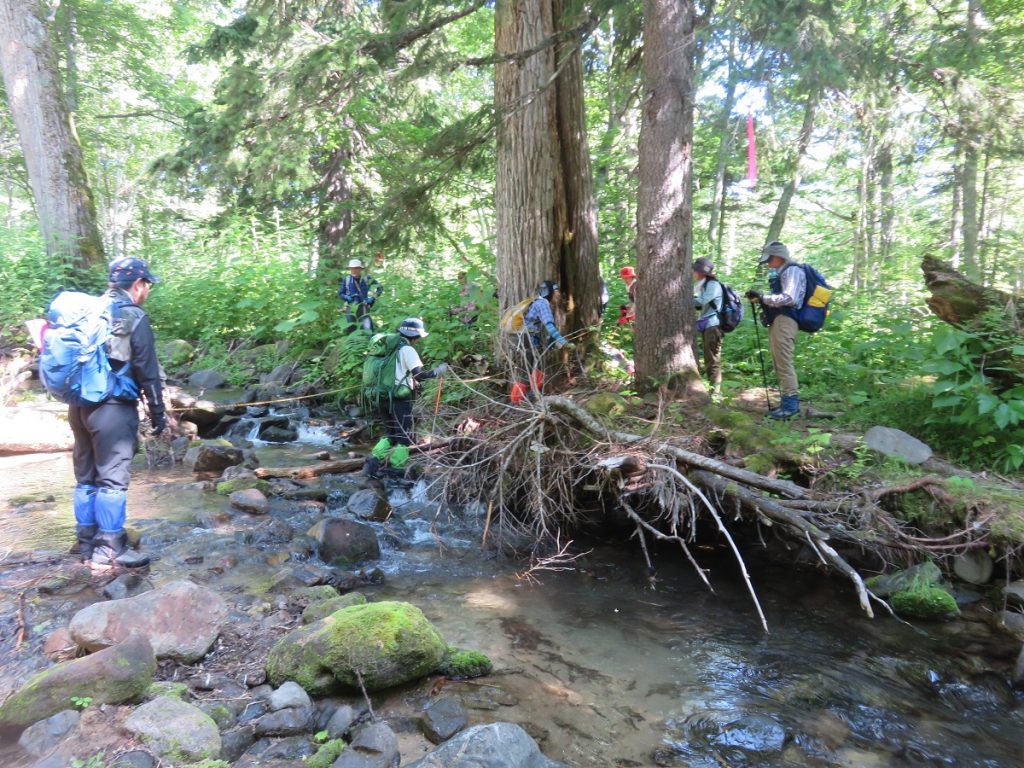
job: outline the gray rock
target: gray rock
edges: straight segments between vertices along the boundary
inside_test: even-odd
[[[1021,650],[1016,660],[1012,674],[1011,681],[1014,687],[1018,689],[1024,689],[1024,645],[1022,645]]]
[[[340,518],[326,518],[319,521],[306,533],[318,542],[320,549],[320,557],[325,562],[341,566],[358,563],[365,560],[379,558],[380,551],[376,533],[373,527],[355,520]]]
[[[0,729],[24,727],[62,711],[66,709],[72,697],[89,697],[95,705],[107,703],[118,704],[141,698],[152,682],[156,667],[156,658],[148,640],[142,633],[134,633],[120,644],[87,656],[62,663],[33,675],[26,684],[0,705]]]
[[[189,386],[193,388],[204,389],[216,389],[225,386],[227,382],[226,376],[213,369],[204,369],[193,373],[189,376],[188,381]]]
[[[219,481],[224,482],[236,479],[256,479],[256,475],[254,470],[240,465],[234,465],[224,469]]]
[[[197,705],[201,711],[213,720],[222,734],[226,731],[230,730],[237,722],[237,716],[244,707],[243,702],[220,702],[212,701],[210,702],[200,702]],[[232,704],[237,711],[233,711]]]
[[[141,706],[124,720],[125,730],[142,741],[161,759],[165,757],[171,762],[197,762],[218,757],[221,750],[221,738],[216,723],[198,708],[171,697],[160,697]]]
[[[407,768],[564,768],[563,764],[551,760],[542,753],[534,740],[518,724],[499,722],[485,725],[477,725],[462,732],[423,758],[410,764]]]
[[[1024,608],[1024,580],[1016,580],[1011,582],[1004,588],[1003,595],[1009,607]]]
[[[275,712],[287,708],[302,708],[311,706],[312,702],[310,698],[303,688],[293,681],[288,681],[283,684],[277,689],[272,694],[269,702],[271,710]]]
[[[265,495],[259,490],[255,488],[233,491],[229,496],[229,502],[231,506],[247,513],[261,515],[266,514],[269,510],[269,502]]]
[[[1014,610],[1005,610],[998,614],[998,620],[1001,626],[1017,638],[1024,641],[1024,614]]]
[[[279,739],[263,738],[255,742],[241,757],[232,768],[301,768],[307,764],[306,760],[316,752],[317,748],[311,739],[306,736],[293,736]]]
[[[428,704],[420,721],[421,729],[426,737],[434,744],[439,744],[449,739],[468,725],[468,715],[456,699],[446,697],[435,700]]]
[[[166,366],[174,368],[187,364],[192,357],[195,351],[194,347],[187,341],[180,339],[170,340],[158,345],[160,350],[159,355],[159,360]]]
[[[39,757],[50,751],[63,739],[65,735],[75,727],[80,719],[80,712],[73,710],[63,710],[27,728],[21,735],[18,741],[19,745],[29,754],[34,757]]]
[[[397,768],[400,762],[400,754],[398,746],[398,738],[388,725],[381,721],[362,728],[355,734],[350,745],[335,762],[333,768]]]
[[[359,518],[380,521],[387,519],[391,513],[392,509],[388,500],[372,489],[364,489],[356,492],[349,499],[347,505],[348,511]]]
[[[110,763],[110,768],[154,768],[156,761],[154,757],[148,752],[141,750],[131,750],[131,751],[120,754]]]
[[[141,578],[138,574],[131,572],[125,572],[104,586],[101,593],[110,600],[118,600],[126,598],[130,596],[132,591],[141,583]]]
[[[268,591],[275,593],[288,592],[300,588],[326,584],[332,581],[332,573],[329,568],[308,563],[290,563],[274,575]]]
[[[994,570],[994,562],[991,556],[985,551],[976,549],[965,552],[956,556],[953,562],[953,570],[957,577],[970,584],[979,585],[987,584],[991,580]]]
[[[256,739],[251,725],[244,725],[232,729],[221,734],[222,745],[220,758],[230,763],[237,761],[252,745]]]
[[[214,472],[223,472],[226,468],[244,463],[244,455],[242,450],[232,445],[219,442],[202,441],[199,445],[194,445],[188,449],[183,460],[184,465],[195,473]]]
[[[328,721],[325,729],[328,733],[330,739],[342,738],[346,736],[360,715],[350,704],[341,704],[334,712]],[[1022,658],[1024,658],[1024,651],[1022,651]]]
[[[259,438],[264,441],[277,443],[294,442],[298,437],[298,431],[289,427],[280,427],[272,426],[267,428],[260,433]]]
[[[866,445],[888,457],[896,458],[908,464],[922,464],[932,456],[932,449],[926,444],[903,431],[898,429],[880,426],[874,426],[868,430],[864,437],[864,441]]]
[[[301,734],[306,732],[313,715],[312,705],[300,708],[289,708],[269,713],[258,718],[253,721],[254,733],[258,736],[287,736]]]
[[[147,637],[157,657],[191,662],[202,658],[214,643],[228,617],[228,609],[223,599],[214,591],[189,581],[176,581],[135,597],[90,605],[76,614],[72,619],[69,627],[72,637],[80,646],[93,651],[119,643],[132,632],[140,632]]]
[[[226,693],[231,696],[238,696],[246,691],[235,679],[224,673],[203,673],[191,676],[185,681],[187,685],[197,690],[208,691],[219,690]]]
[[[277,385],[282,385],[287,384],[295,370],[295,365],[291,363],[285,363],[275,367],[271,372],[262,376],[260,380],[260,384]]]

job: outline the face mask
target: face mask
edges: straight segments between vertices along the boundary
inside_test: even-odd
[[[768,273],[768,280],[775,280],[778,276],[778,270],[774,268],[769,268]]]

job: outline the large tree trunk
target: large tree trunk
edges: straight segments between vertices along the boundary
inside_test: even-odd
[[[694,15],[694,0],[644,0],[643,91],[644,95],[639,150],[637,260],[638,272],[635,350],[637,378],[643,388],[658,383],[693,394],[704,393],[692,347],[694,328],[692,285],[692,175]]]
[[[17,128],[47,252],[80,267],[104,262],[102,244],[96,222],[94,203],[83,164],[81,148],[63,97],[56,60],[44,18],[45,7],[36,0],[0,0],[0,59],[9,106]]]
[[[799,187],[801,179],[801,167],[802,159],[806,154],[813,132],[820,93],[816,90],[808,94],[805,106],[803,120],[792,165],[792,173],[784,188],[766,236],[765,242],[771,242],[779,239],[783,229],[791,202]]]
[[[346,146],[337,146],[326,158],[318,169],[320,173],[317,243],[319,252],[319,267],[342,272],[342,244],[352,224],[352,212],[350,206],[352,188],[348,168],[350,153]]]
[[[533,294],[541,280],[556,280],[562,285],[564,302],[555,310],[568,310],[568,332],[592,325],[597,320],[599,275],[597,257],[596,214],[584,120],[581,58],[573,40],[565,45],[546,45],[565,21],[561,19],[561,0],[498,0],[495,16],[496,55],[511,58],[498,64],[495,70],[495,100],[499,117],[495,195],[497,227],[497,272],[499,299],[502,310]],[[520,57],[514,55],[529,50],[530,54]]]

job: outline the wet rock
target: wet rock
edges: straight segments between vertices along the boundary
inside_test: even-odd
[[[90,585],[92,575],[89,568],[79,563],[72,564],[62,564],[53,572],[49,574],[39,581],[36,588],[41,595],[58,595],[63,596],[76,594]]]
[[[329,494],[326,489],[320,486],[308,486],[304,487],[289,488],[281,493],[282,498],[292,500],[325,502]],[[323,507],[318,507],[316,508],[322,511]]]
[[[482,765],[491,768],[564,768],[563,764],[551,760],[543,754],[537,744],[518,724],[500,722],[475,726],[462,732],[421,759],[410,764],[408,768],[477,768]]]
[[[905,591],[915,585],[923,587],[938,585],[941,581],[942,575],[937,565],[929,561],[894,573],[871,577],[866,580],[866,584],[878,597],[888,597],[895,593]]]
[[[72,697],[90,698],[94,704],[118,704],[139,698],[146,692],[152,682],[156,667],[156,659],[151,645],[144,635],[135,633],[119,644],[88,656],[63,663],[37,673],[20,689],[0,705],[0,729],[26,726],[65,710]]]
[[[253,721],[254,733],[258,736],[287,736],[300,734],[306,732],[313,715],[312,705],[299,708],[288,708],[266,714]]]
[[[313,624],[294,630],[280,639],[271,650],[267,662],[268,679],[276,685],[292,679],[312,695],[326,694],[337,684],[356,690],[360,687],[354,670],[361,670],[363,683],[368,691],[379,690],[420,678],[437,669],[445,655],[447,644],[418,608],[408,603],[384,601],[349,607]]]
[[[288,565],[273,576],[269,591],[273,593],[281,593],[288,592],[297,588],[328,584],[332,579],[331,571],[323,566],[318,566],[311,563],[294,563]]]
[[[188,663],[202,658],[214,643],[227,619],[228,609],[222,598],[214,591],[188,581],[175,581],[136,597],[91,605],[80,611],[72,618],[69,629],[76,642],[89,650],[97,650],[120,642],[132,632],[140,632],[148,638],[157,657],[177,659]]]
[[[1011,677],[1011,682],[1014,687],[1018,689],[1024,689],[1024,645],[1022,645],[1014,666]]]
[[[169,762],[195,762],[218,757],[222,748],[219,729],[211,718],[196,707],[171,697],[160,697],[141,706],[125,719],[123,728],[129,733],[138,738],[159,758],[167,758]]]
[[[379,521],[387,520],[392,510],[389,501],[372,489],[366,489],[355,492],[350,498],[347,505],[347,510],[358,518]]]
[[[154,768],[156,765],[156,759],[148,752],[141,750],[131,750],[115,757],[110,764],[110,768]]]
[[[287,708],[303,708],[311,706],[312,703],[307,693],[296,682],[288,681],[283,684],[277,689],[273,693],[270,698],[269,703],[271,710],[275,712]]]
[[[232,696],[242,695],[246,689],[233,678],[226,674],[222,673],[204,673],[189,677],[186,681],[187,685],[197,690],[206,691],[218,690]]]
[[[787,738],[787,734],[783,726],[768,716],[756,714],[747,714],[721,728],[720,732],[712,737],[715,744],[725,747],[739,748],[748,753],[756,753],[766,757],[781,753]]]
[[[131,572],[127,572],[121,574],[102,588],[102,592],[103,596],[110,600],[119,600],[129,597],[133,591],[138,587],[142,580],[138,574]]]
[[[221,483],[233,480],[247,478],[252,479],[256,479],[255,471],[253,469],[240,465],[236,465],[225,468],[220,478]]]
[[[223,510],[204,510],[195,514],[193,521],[196,526],[208,530],[214,530],[226,526],[231,522],[232,518],[230,514]]]
[[[364,595],[358,592],[351,592],[345,595],[338,595],[330,599],[313,602],[303,610],[302,619],[304,624],[310,624],[320,620],[338,611],[353,605],[365,604],[367,601]]]
[[[196,445],[191,446],[186,453],[183,462],[190,470],[196,473],[211,472],[221,472],[230,466],[242,464],[245,458],[242,450],[224,441],[203,441]]]
[[[284,385],[288,383],[295,371],[296,367],[294,363],[284,363],[277,366],[271,371],[260,378],[260,383],[264,385]]]
[[[361,728],[354,736],[350,745],[334,763],[334,768],[397,768],[400,762],[400,756],[397,737],[387,724],[379,722]]]
[[[281,739],[274,739],[262,738],[255,742],[239,759],[232,768],[255,768],[259,767],[274,768],[300,768],[305,765],[307,760],[315,753],[317,748],[307,736],[292,736]]]
[[[205,702],[197,704],[201,711],[212,719],[222,733],[232,728],[237,721],[237,713],[223,703],[213,702]]]
[[[223,387],[227,384],[227,380],[225,376],[219,372],[213,369],[204,369],[195,372],[190,375],[188,379],[188,383],[191,388],[198,389],[215,389]]]
[[[221,733],[221,759],[231,763],[236,761],[252,746],[256,739],[252,726],[240,726]]]
[[[239,724],[251,724],[251,722],[263,716],[269,712],[269,703],[265,700],[255,700],[248,703],[238,718]]]
[[[68,709],[57,713],[25,729],[18,740],[18,744],[30,755],[34,757],[39,757],[45,754],[55,747],[78,723],[81,716],[78,711]]]
[[[353,520],[341,518],[325,518],[316,523],[306,533],[318,542],[320,549],[320,557],[325,562],[342,566],[356,563],[369,559],[379,559],[380,553],[376,532],[370,525]]]
[[[270,426],[260,433],[260,439],[269,442],[279,443],[294,442],[298,437],[298,431],[292,428],[285,428]]]
[[[362,713],[349,704],[342,704],[335,709],[325,726],[329,738],[333,739],[345,737]]]
[[[243,490],[239,490],[232,492],[229,496],[229,502],[231,506],[247,513],[259,515],[267,514],[269,510],[269,502],[264,494],[259,490],[254,488]]]
[[[957,577],[970,584],[979,585],[987,584],[991,580],[994,570],[994,562],[991,556],[984,550],[970,550],[956,556],[953,561],[953,570]]]
[[[243,476],[217,482],[215,487],[218,494],[228,496],[236,492],[250,489],[254,489],[265,495],[270,494],[273,487],[270,482],[254,477],[245,477]],[[243,467],[242,470],[246,472],[252,473],[253,471]]]
[[[444,697],[430,702],[425,708],[420,723],[421,729],[424,734],[432,743],[437,744],[446,741],[468,725],[468,715],[459,702],[452,698]]]
[[[504,706],[516,706],[519,702],[519,698],[512,693],[501,688],[489,686],[467,690],[460,697],[462,703],[466,708],[489,711],[495,711]]]
[[[874,426],[869,429],[864,437],[864,441],[867,446],[889,457],[898,459],[908,464],[922,464],[932,456],[932,449],[926,444],[901,430],[880,426]]]
[[[62,627],[55,630],[49,635],[44,643],[42,651],[45,656],[52,661],[63,661],[74,657],[78,649],[77,645],[74,641],[67,627]]]
[[[1018,608],[1024,608],[1024,580],[1016,580],[1007,584],[1003,591],[1003,595],[1009,607]]]
[[[998,621],[999,625],[1019,639],[1024,640],[1024,614],[1014,610],[1003,610],[998,615]]]

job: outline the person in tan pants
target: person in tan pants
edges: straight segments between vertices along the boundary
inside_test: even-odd
[[[762,248],[759,264],[767,264],[770,293],[764,294],[752,289],[746,293],[747,298],[760,303],[764,309],[765,322],[769,327],[769,342],[774,370],[778,379],[782,398],[780,406],[770,411],[768,417],[783,421],[799,414],[799,387],[794,362],[798,325],[795,315],[798,308],[802,305],[806,291],[806,276],[800,265],[790,259],[788,248],[781,242],[773,241]]]

